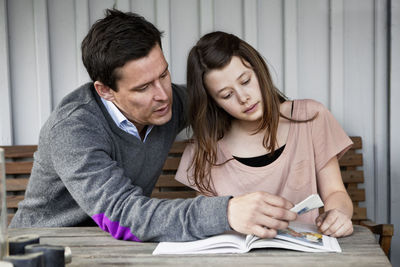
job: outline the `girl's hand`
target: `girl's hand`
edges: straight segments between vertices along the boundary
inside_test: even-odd
[[[317,217],[316,224],[322,234],[327,235],[334,237],[342,237],[350,235],[353,233],[353,225],[351,219],[346,215],[337,209],[332,209]]]

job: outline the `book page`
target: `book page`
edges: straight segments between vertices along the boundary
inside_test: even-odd
[[[206,239],[188,242],[161,242],[156,248],[153,252],[153,255],[166,254],[205,254],[228,253],[244,253],[248,251],[245,244],[245,235],[237,233],[232,232],[227,234],[217,235]]]
[[[288,228],[284,230],[279,230],[277,235],[275,239],[283,240],[298,244],[304,246],[317,249],[322,251],[337,252],[341,252],[341,249],[338,243],[336,238],[320,234],[317,229],[316,225],[313,225],[296,222],[291,222]]]

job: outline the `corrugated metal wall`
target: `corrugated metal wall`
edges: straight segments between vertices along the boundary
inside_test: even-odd
[[[89,79],[81,61],[80,44],[91,24],[103,16],[104,9],[114,5],[120,10],[138,12],[164,31],[163,46],[167,61],[170,63],[173,81],[177,83],[185,83],[186,59],[188,51],[200,36],[212,30],[221,30],[233,33],[246,40],[260,51],[268,61],[275,83],[291,98],[313,98],[323,103],[330,109],[349,135],[361,135],[364,142],[364,155],[368,216],[383,223],[388,220],[388,155],[389,137],[388,130],[389,106],[388,57],[388,24],[389,0],[189,0],[0,0],[0,80],[1,88],[0,111],[0,144],[36,144],[40,128],[62,97]]]

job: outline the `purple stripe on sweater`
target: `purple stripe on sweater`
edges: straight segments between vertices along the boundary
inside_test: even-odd
[[[129,228],[127,227],[120,226],[119,222],[117,221],[113,222],[107,217],[103,214],[96,214],[92,216],[92,218],[99,226],[102,230],[110,233],[113,237],[117,239],[128,240],[132,241],[141,242],[136,236],[132,234]]]

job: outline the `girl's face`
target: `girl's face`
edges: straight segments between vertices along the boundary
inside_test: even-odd
[[[246,65],[251,65],[245,61],[246,66],[239,57],[233,56],[230,63],[228,65],[221,69],[211,71],[205,75],[205,84],[209,93],[219,106],[236,119],[249,122],[258,121],[262,118],[263,112],[263,103],[260,88],[257,77],[254,71]]]

